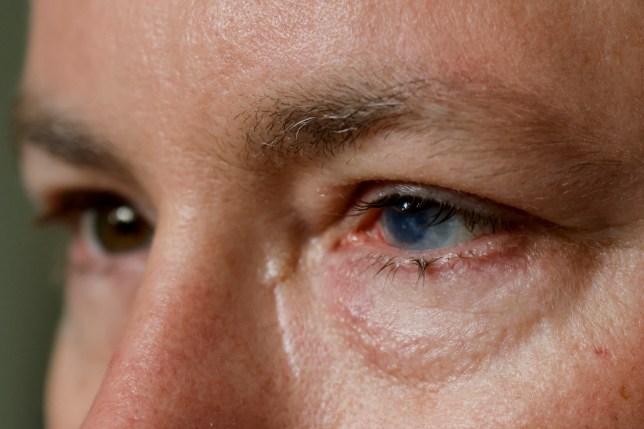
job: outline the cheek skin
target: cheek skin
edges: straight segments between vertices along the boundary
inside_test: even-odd
[[[520,243],[505,252],[494,253],[483,259],[473,258],[440,261],[426,271],[424,280],[419,281],[416,267],[401,267],[396,273],[377,272],[383,265],[375,265],[360,248],[342,247],[333,251],[321,271],[325,305],[334,318],[337,330],[342,333],[347,345],[357,350],[367,366],[386,376],[412,383],[438,385],[454,377],[475,372],[530,338],[534,329],[542,319],[555,313],[563,303],[559,296],[571,293],[571,286],[584,280],[570,269],[574,261],[584,260],[578,248],[562,252],[554,239],[542,239],[535,243]]]
[[[142,396],[151,396],[160,416],[156,427],[199,427],[189,407],[200,400],[204,416],[241,389],[239,415],[240,421],[257,407],[281,404],[290,417],[307,401],[311,414],[293,423],[292,427],[503,427],[642,428],[642,336],[641,297],[642,277],[609,277],[590,283],[594,257],[578,249],[546,248],[530,253],[515,271],[477,271],[429,278],[422,290],[401,273],[378,284],[361,256],[329,250],[299,283],[276,288],[279,321],[266,327],[278,327],[293,376],[292,404],[284,400],[284,390],[255,392],[262,382],[278,380],[273,349],[265,346],[273,331],[232,330],[242,322],[257,326],[257,312],[242,306],[257,296],[256,289],[240,299],[237,276],[222,275],[234,265],[222,267],[218,276],[192,278],[174,286],[219,279],[207,294],[204,288],[157,316],[158,324],[200,332],[195,345],[178,330],[155,354],[131,350],[131,361],[153,363],[158,356],[167,356],[160,364],[177,371],[171,380],[159,372],[140,372],[132,384],[145,386]],[[235,1],[221,14],[219,2],[194,3],[186,23],[177,17],[177,3],[152,2],[115,11],[97,2],[38,2],[27,81],[111,132],[127,159],[137,160],[136,169],[150,198],[181,207],[187,194],[211,196],[221,192],[217,176],[190,174],[199,168],[185,169],[187,159],[202,159],[219,137],[229,145],[231,123],[224,122],[245,107],[246,95],[268,92],[276,81],[297,82],[334,64],[359,66],[416,64],[427,73],[476,80],[488,77],[529,89],[555,105],[570,105],[574,111],[589,109],[582,122],[603,135],[598,128],[633,129],[639,123],[626,102],[642,88],[636,77],[638,45],[625,42],[624,25],[607,11],[621,9],[607,2],[588,19],[588,28],[576,26],[573,12],[589,9],[571,5],[554,14],[552,5],[541,8],[519,2],[477,3],[463,16],[453,2],[429,2],[408,13],[409,24],[431,21],[429,25],[402,25],[394,10],[375,13],[368,3],[351,20],[313,9],[306,4],[279,12],[280,3],[253,16],[251,6],[240,12]],[[82,271],[82,263],[73,270],[67,315],[61,329],[51,377],[49,407],[54,429],[77,427],[103,376],[105,354],[120,337],[131,291],[108,292],[128,277],[108,264],[98,263],[109,277],[98,283],[98,271]],[[96,323],[99,311],[86,287],[104,297],[111,313]],[[249,244],[238,235],[205,236],[211,242]],[[421,383],[438,383],[462,376],[433,396]],[[148,304],[160,289],[151,287],[153,281],[168,287],[166,276],[156,276],[148,285]],[[611,45],[624,49],[614,62],[599,52]],[[217,354],[218,336],[225,337],[223,326],[231,327],[232,339]],[[204,147],[195,147],[194,135],[210,124]],[[631,418],[611,415],[613,408],[630,403]],[[194,419],[191,424],[172,425],[168,412]],[[624,260],[605,262],[606,271],[618,271]],[[231,204],[219,205],[204,220],[221,215]],[[169,178],[183,178],[184,188],[171,188]],[[100,348],[95,361],[85,361],[94,344]],[[257,356],[255,373],[242,360]],[[188,264],[174,268],[176,274],[196,269]],[[217,171],[215,166],[194,163],[206,172]],[[613,110],[616,120],[605,121],[605,110]],[[221,254],[210,248],[208,265]],[[337,9],[351,14],[351,7],[339,2]],[[642,253],[637,254],[635,271],[642,268]],[[614,290],[609,299],[595,291]],[[149,380],[166,384],[155,391]],[[601,68],[601,57],[615,65]],[[167,392],[181,391],[181,402]],[[149,340],[149,335],[132,335],[137,340]],[[421,380],[419,388],[403,382]],[[214,316],[195,320],[195,313]],[[638,12],[633,10],[631,22],[637,23]],[[624,38],[603,38],[611,32]],[[617,137],[613,143],[635,141]],[[233,224],[243,229],[242,217]],[[146,325],[139,320],[133,332]],[[598,25],[614,19],[614,26]]]
[[[60,323],[53,353],[48,373],[45,396],[47,427],[51,429],[61,429],[79,427],[89,409],[99,387],[105,370],[105,364],[86,361],[83,353],[79,353],[76,335],[72,333],[74,329],[68,317],[64,316]]]
[[[49,372],[46,396],[48,427],[59,428],[78,427],[87,413],[103,379],[109,360],[121,339],[130,314],[136,291],[142,275],[146,257],[144,252],[115,258],[102,255],[89,248],[82,239],[76,239],[70,246],[68,252],[67,284],[65,291],[65,311],[60,324]]]
[[[146,252],[112,256],[101,254],[87,245],[80,237],[70,244],[68,259],[66,295],[66,310],[70,323],[70,328],[73,332],[80,350],[91,360],[103,360],[109,357],[120,340],[131,311],[136,291],[142,277],[146,261]]]
[[[475,290],[475,278],[497,293],[489,295],[498,301],[507,301],[487,314],[479,304],[476,312],[456,311],[448,299],[441,301],[439,306],[423,306],[429,299],[421,293],[431,293],[433,285],[426,285],[426,290],[405,287],[404,283],[390,279],[385,288],[373,281],[373,272],[360,265],[360,257],[346,252],[319,254],[320,263],[311,265],[319,284],[315,288],[328,325],[327,333],[317,341],[321,344],[334,343],[324,349],[335,355],[335,365],[347,360],[346,367],[361,368],[347,378],[361,380],[361,392],[353,392],[346,381],[338,395],[348,394],[365,412],[363,416],[378,416],[374,421],[381,423],[396,415],[411,427],[426,427],[428,421],[462,422],[462,427],[517,427],[517,422],[531,422],[527,427],[575,427],[581,422],[592,427],[632,427],[629,422],[637,422],[642,398],[639,388],[642,384],[638,366],[642,332],[625,335],[615,331],[638,325],[632,321],[641,300],[622,302],[632,291],[606,293],[606,287],[613,284],[636,285],[634,278],[613,279],[599,273],[616,264],[605,260],[606,248],[601,252],[551,239],[522,256],[529,263],[516,265],[515,269],[481,275],[481,271],[465,274],[445,287]],[[400,409],[409,410],[409,415],[401,416]],[[387,293],[393,286],[401,291]],[[490,306],[495,300],[481,300]]]

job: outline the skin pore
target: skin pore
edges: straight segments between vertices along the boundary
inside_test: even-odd
[[[642,5],[637,1],[419,2],[272,2],[39,0],[33,3],[30,44],[15,122],[26,185],[44,217],[71,226],[65,307],[52,360],[46,400],[50,428],[139,427],[259,427],[636,428],[644,425],[644,292],[644,171]],[[475,224],[451,245],[410,249],[385,225],[386,214],[425,210],[429,201],[450,213],[457,224]],[[124,252],[96,238],[97,213],[141,219],[155,232]],[[131,229],[118,233],[137,240]]]

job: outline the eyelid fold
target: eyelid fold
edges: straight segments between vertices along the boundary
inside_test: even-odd
[[[119,204],[125,204],[133,206],[127,199],[120,197],[112,192],[86,189],[79,189],[60,192],[56,193],[48,198],[46,202],[42,213],[36,216],[36,223],[39,225],[45,225],[53,223],[62,223],[66,225],[75,220],[85,211],[92,208],[103,207]]]
[[[467,213],[480,216],[489,220],[495,220],[497,230],[508,229],[530,221],[533,217],[517,210],[501,205],[483,197],[476,196],[459,191],[414,183],[390,183],[374,182],[367,185],[365,190],[360,193],[351,209],[352,214],[356,215],[367,210],[387,207],[403,201],[410,201],[418,207],[422,208],[428,201],[450,209],[459,214]]]

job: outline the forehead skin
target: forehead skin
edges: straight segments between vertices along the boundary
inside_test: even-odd
[[[30,48],[24,75],[24,89],[52,109],[77,118],[113,140],[123,158],[135,160],[136,178],[159,210],[176,211],[176,196],[181,194],[183,207],[216,206],[208,199],[214,189],[234,189],[243,186],[243,174],[236,169],[242,140],[240,115],[261,96],[288,92],[296,87],[322,85],[326,80],[368,80],[371,73],[395,76],[398,81],[420,79],[499,85],[516,88],[537,96],[542,103],[570,113],[578,122],[604,137],[596,149],[642,158],[643,57],[641,24],[644,20],[642,1],[447,1],[280,2],[117,0],[40,0],[34,2]],[[176,216],[192,220],[190,210]],[[173,253],[180,260],[183,249],[179,246]],[[120,356],[115,356],[111,367],[118,367]],[[602,386],[593,386],[591,390],[603,393]],[[506,424],[501,410],[498,424]]]
[[[371,2],[305,3],[262,2],[240,5],[236,2],[165,2],[109,3],[60,0],[37,3],[25,86],[73,109],[79,105],[87,116],[99,111],[101,116],[91,120],[129,130],[131,126],[120,118],[104,117],[106,112],[119,112],[124,105],[134,114],[132,121],[148,120],[157,127],[133,138],[180,142],[172,138],[179,128],[194,134],[194,127],[230,127],[230,118],[223,115],[242,112],[251,97],[324,76],[361,76],[371,71],[387,70],[401,80],[420,77],[471,82],[499,83],[538,94],[546,102],[575,111],[590,125],[601,119],[604,128],[615,131],[614,144],[636,144],[642,140],[636,108],[644,93],[637,77],[642,71],[641,51],[636,40],[641,40],[642,7],[640,2],[587,2],[583,5],[565,2],[475,2]],[[606,106],[630,106],[634,111],[618,113]],[[104,109],[86,109],[100,103]]]

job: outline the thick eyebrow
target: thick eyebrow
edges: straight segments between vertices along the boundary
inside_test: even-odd
[[[304,160],[329,158],[359,142],[366,141],[365,136],[390,130],[419,133],[432,141],[432,153],[466,151],[493,152],[497,159],[503,152],[516,153],[542,160],[554,178],[574,176],[574,181],[584,182],[602,170],[619,171],[623,159],[600,149],[602,140],[567,114],[542,101],[537,95],[503,86],[468,84],[449,84],[442,81],[418,79],[400,83],[378,84],[376,79],[362,85],[357,82],[332,84],[328,81],[305,88],[299,85],[256,98],[248,110],[236,116],[246,140],[244,162],[263,169]],[[114,150],[116,146],[90,131],[79,122],[67,119],[44,109],[38,99],[27,95],[20,98],[14,110],[13,132],[20,145],[34,145],[70,164],[102,170],[121,175],[128,174],[129,166],[119,158]],[[520,165],[505,165],[506,169],[522,169]],[[419,154],[426,154],[426,148],[419,148]],[[499,171],[491,168],[490,175]]]
[[[52,156],[68,164],[83,168],[94,169],[122,177],[130,175],[129,166],[122,159],[118,158],[113,150],[114,145],[101,136],[91,131],[79,121],[75,121],[51,110],[44,108],[44,104],[38,98],[26,93],[22,93],[14,100],[11,119],[11,140],[19,154],[25,145],[35,146]]]
[[[236,117],[242,118],[246,132],[247,151],[251,152],[261,148],[264,155],[274,160],[276,157],[289,158],[294,157],[307,158],[328,157],[352,144],[366,133],[377,131],[394,122],[401,117],[409,114],[402,86],[389,87],[377,90],[371,90],[367,87],[360,87],[345,85],[337,85],[322,92],[316,93],[299,88],[273,96],[263,96],[247,111]]]
[[[559,152],[563,145],[577,147],[576,152],[596,152],[597,138],[587,129],[577,124],[572,117],[540,100],[537,95],[501,86],[450,84],[438,81],[414,80],[378,88],[371,85],[337,85],[320,92],[298,90],[282,91],[282,95],[262,97],[249,111],[241,114],[247,130],[246,138],[250,152],[260,147],[272,157],[291,157],[296,154],[301,157],[332,156],[335,152],[348,146],[366,134],[391,129],[417,131],[436,135],[449,133],[452,144],[457,143],[459,136],[476,134],[476,141],[468,141],[468,149],[472,149],[472,144],[488,148],[492,146],[513,150],[528,149],[534,150],[547,145],[557,144]]]
[[[305,90],[299,85],[262,98],[248,111],[240,115],[246,131],[247,163],[256,160],[256,168],[267,168],[266,163],[278,168],[288,163],[333,157],[337,152],[366,143],[369,135],[377,134],[386,136],[393,131],[398,136],[387,140],[387,144],[396,145],[407,135],[420,136],[428,144],[418,145],[413,154],[421,162],[428,162],[432,157],[447,153],[467,159],[481,159],[481,169],[476,172],[482,180],[503,177],[513,181],[537,176],[543,186],[560,187],[562,183],[581,194],[588,195],[632,179],[624,176],[638,170],[627,164],[630,158],[612,149],[613,135],[597,135],[572,113],[544,101],[538,94],[502,85],[469,83],[419,79],[398,83],[373,79],[364,85],[358,83],[330,85],[328,80],[318,85],[323,90]],[[409,151],[410,145],[402,145]]]

